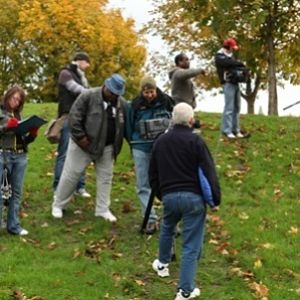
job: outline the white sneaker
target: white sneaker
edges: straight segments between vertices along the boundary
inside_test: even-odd
[[[99,213],[95,213],[96,218],[97,217],[99,216],[110,222],[116,222],[117,220],[117,218],[112,214],[110,210],[105,211],[107,212]]]
[[[157,275],[161,277],[166,277],[170,276],[169,273],[168,264],[164,264],[162,263],[157,259],[155,259],[152,264],[152,267],[155,272],[157,272]]]
[[[239,133],[236,133],[236,137],[239,138],[244,138],[245,137],[241,132],[237,132]]]
[[[54,206],[52,206],[52,216],[55,218],[61,218],[63,217],[63,213],[62,209]]]
[[[194,289],[191,293],[187,294],[180,289],[179,290],[177,293],[175,300],[182,300],[193,299],[199,296],[200,296],[200,289],[198,288],[194,288]]]
[[[25,236],[29,234],[29,233],[26,229],[22,229],[19,234],[21,236]]]
[[[74,193],[76,196],[80,196],[86,198],[91,198],[91,194],[88,193],[85,189],[86,188],[82,188],[78,190]]]
[[[227,138],[232,139],[236,138],[236,137],[233,133],[230,133],[226,134],[226,136]]]

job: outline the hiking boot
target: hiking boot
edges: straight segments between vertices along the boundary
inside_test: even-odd
[[[168,264],[164,264],[162,263],[157,259],[155,259],[152,264],[152,267],[155,272],[157,272],[157,275],[161,277],[166,277],[170,276],[169,273]]]
[[[181,289],[179,289],[179,291],[177,293],[175,300],[182,300],[193,299],[199,296],[200,296],[200,289],[198,288],[194,288],[194,289],[191,293],[187,292],[185,292]]]
[[[88,193],[85,188],[81,188],[74,193],[76,196],[80,196],[84,198],[91,198],[91,194]]]

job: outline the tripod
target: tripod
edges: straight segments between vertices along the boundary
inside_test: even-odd
[[[150,194],[146,210],[144,216],[140,231],[141,234],[144,234],[145,232],[146,227],[149,220],[150,213],[152,208],[155,197],[155,190],[152,189]],[[176,260],[176,236],[179,234],[176,234],[173,240],[171,251],[171,260],[174,261]]]

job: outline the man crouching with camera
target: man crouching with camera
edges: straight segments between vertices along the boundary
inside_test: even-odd
[[[221,129],[222,133],[229,139],[240,138],[246,137],[240,132],[239,118],[241,102],[241,98],[239,86],[239,82],[245,82],[247,79],[248,72],[244,64],[233,57],[233,52],[238,50],[239,48],[236,41],[232,38],[229,38],[223,41],[223,46],[217,53],[215,57],[215,62],[218,74],[219,79],[223,87],[225,102],[223,113]]]

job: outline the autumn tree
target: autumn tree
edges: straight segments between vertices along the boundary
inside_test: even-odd
[[[214,71],[212,58],[224,39],[229,36],[235,37],[241,47],[240,57],[252,71],[252,81],[248,82],[243,95],[248,104],[248,112],[254,113],[254,102],[259,88],[268,88],[269,96],[269,114],[278,115],[277,102],[277,80],[289,80],[292,84],[300,83],[299,57],[300,29],[300,2],[292,0],[255,0],[251,1],[233,0],[191,0],[163,1],[153,0],[155,6],[154,19],[149,25],[148,29],[153,30],[161,35],[164,40],[168,43],[173,51],[183,50],[192,52],[200,58],[206,60],[209,71]],[[205,87],[209,89],[216,84],[215,78],[211,77]]]
[[[4,87],[11,83],[16,82],[25,86],[33,98],[48,101],[55,100],[57,77],[61,68],[70,61],[76,51],[87,51],[91,58],[91,67],[86,74],[92,87],[101,85],[106,77],[115,72],[122,74],[127,80],[126,96],[131,97],[137,91],[139,81],[142,75],[142,70],[146,57],[146,51],[143,45],[143,39],[134,29],[134,23],[132,19],[125,20],[119,10],[110,10],[106,8],[107,0],[91,0],[87,1],[75,0],[20,0],[6,1],[0,0],[3,4],[0,14],[1,31],[5,31],[5,42],[1,42],[0,67],[8,71],[0,84]],[[10,55],[9,59],[4,56],[6,47],[10,49]]]

